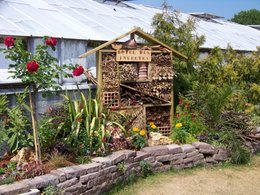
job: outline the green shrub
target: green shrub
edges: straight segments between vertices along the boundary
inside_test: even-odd
[[[140,164],[141,171],[141,175],[142,177],[146,177],[153,174],[152,168],[150,163],[146,161],[142,160],[141,162],[140,160],[139,166]]]

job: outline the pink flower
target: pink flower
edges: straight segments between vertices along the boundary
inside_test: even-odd
[[[84,73],[84,69],[83,66],[77,66],[73,71],[73,75],[75,76],[79,76],[83,74]]]
[[[183,104],[183,99],[179,99],[179,105],[182,106]]]
[[[36,72],[38,70],[39,66],[39,64],[35,61],[34,60],[27,63],[27,71],[30,73]]]
[[[14,40],[11,36],[7,36],[6,38],[5,36],[4,43],[8,48],[14,45]]]
[[[52,47],[56,46],[57,42],[56,38],[53,37],[49,37],[45,39],[45,44],[50,46],[54,46]]]

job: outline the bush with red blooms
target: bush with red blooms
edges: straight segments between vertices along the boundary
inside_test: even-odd
[[[14,39],[12,36],[7,36],[4,41],[7,48],[1,49],[0,51],[4,53],[6,58],[14,62],[9,65],[9,73],[12,73],[11,76],[14,79],[21,79],[22,83],[34,86],[34,91],[43,90],[47,90],[51,89],[58,90],[61,88],[55,79],[59,79],[62,74],[65,77],[71,77],[71,74],[64,72],[64,69],[72,69],[72,67],[65,65],[61,68],[56,59],[48,51],[50,47],[54,51],[57,43],[56,38],[52,37],[44,37],[42,41],[46,44],[37,45],[34,54],[30,53],[26,48],[26,43],[24,39],[18,38]]]
[[[79,76],[83,74],[84,73],[84,69],[83,66],[79,65],[81,66],[77,66],[73,71],[73,76]]]

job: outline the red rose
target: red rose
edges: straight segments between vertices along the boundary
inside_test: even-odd
[[[45,44],[51,46],[56,46],[57,42],[56,38],[52,37],[49,37],[45,39]]]
[[[73,71],[73,75],[75,76],[79,76],[83,74],[84,73],[84,69],[83,66],[77,66]]]
[[[38,70],[39,66],[39,64],[35,61],[31,61],[27,63],[27,71],[31,73],[36,72]]]
[[[4,40],[4,43],[8,48],[14,45],[14,40],[11,36],[7,36]]]

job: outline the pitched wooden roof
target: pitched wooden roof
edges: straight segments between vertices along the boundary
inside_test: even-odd
[[[168,49],[173,52],[174,56],[176,56],[183,59],[187,59],[187,57],[181,53],[165,44],[156,39],[150,35],[144,32],[138,27],[139,28],[135,28],[119,36],[118,37],[107,42],[79,56],[81,58],[83,58],[104,48],[131,34],[135,34],[144,39],[150,42],[155,44],[160,45]]]

